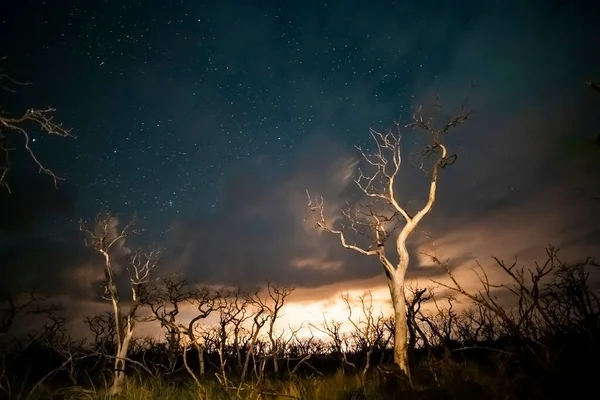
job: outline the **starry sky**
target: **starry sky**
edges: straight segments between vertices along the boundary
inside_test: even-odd
[[[32,128],[34,149],[43,163],[64,179],[56,191],[47,177],[41,175],[18,153],[9,179],[14,193],[0,193],[0,253],[4,288],[38,287],[92,301],[90,289],[102,274],[84,246],[76,221],[110,209],[126,220],[136,211],[146,231],[138,243],[163,248],[165,270],[179,270],[199,283],[254,283],[267,279],[313,290],[307,297],[327,297],[337,289],[381,284],[381,271],[376,262],[340,249],[337,242],[306,225],[306,189],[321,193],[332,211],[357,194],[351,180],[358,158],[354,145],[369,146],[368,129],[387,130],[396,120],[410,118],[414,106],[430,104],[438,93],[445,106],[440,117],[452,115],[467,97],[475,116],[448,138],[459,161],[441,177],[438,205],[411,242],[413,251],[433,247],[460,268],[474,258],[539,256],[545,245],[555,244],[576,255],[592,254],[600,236],[597,222],[600,156],[593,145],[600,129],[600,97],[583,84],[586,79],[600,79],[600,37],[595,29],[600,9],[587,1],[478,1],[448,2],[323,0],[319,1],[76,1],[4,0],[0,5],[0,68],[17,80],[33,82],[14,93],[0,93],[3,110],[18,113],[29,107],[56,107],[56,118],[72,129],[76,139],[50,138]],[[407,162],[400,193],[414,205],[423,200],[424,177]],[[423,279],[440,274],[417,255],[411,275]],[[420,139],[407,135],[406,152],[419,149]]]

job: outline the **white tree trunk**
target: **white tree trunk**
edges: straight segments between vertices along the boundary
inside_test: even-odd
[[[126,362],[128,354],[128,350],[133,333],[133,329],[127,331],[123,339],[123,341],[119,346],[115,361],[114,370],[114,378],[113,383],[108,393],[113,396],[119,394],[122,390],[125,383],[126,378],[125,371]]]
[[[402,258],[394,274],[388,281],[394,313],[395,322],[394,345],[394,362],[407,377],[411,380],[408,352],[408,328],[406,311],[405,284],[404,280],[407,266],[408,266],[408,260]]]
[[[394,353],[394,361],[405,374],[410,378],[410,373],[408,355],[408,332],[406,312],[406,307],[404,291],[404,286],[402,285],[395,288],[392,298],[395,318]]]

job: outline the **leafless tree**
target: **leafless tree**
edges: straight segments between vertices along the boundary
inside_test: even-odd
[[[116,343],[116,350],[114,368],[114,379],[110,390],[110,394],[118,394],[124,385],[126,376],[125,369],[129,348],[134,332],[138,310],[143,303],[142,297],[158,264],[159,254],[156,250],[147,253],[140,251],[135,251],[130,254],[126,264],[128,279],[128,284],[131,294],[129,309],[125,312],[118,287],[118,264],[114,258],[116,249],[122,247],[126,238],[135,232],[135,219],[120,229],[118,219],[110,213],[102,213],[97,215],[93,228],[87,228],[83,222],[80,223],[80,230],[87,234],[86,243],[103,256],[105,277],[104,281],[105,299],[111,302],[115,325]]]
[[[553,343],[566,330],[572,330],[598,332],[600,311],[600,300],[590,285],[590,269],[597,269],[600,265],[590,258],[574,263],[567,263],[558,258],[558,249],[550,246],[547,250],[547,260],[543,263],[537,263],[531,268],[517,266],[517,262],[508,264],[494,256],[495,265],[509,279],[508,283],[495,283],[490,279],[488,271],[478,263],[475,273],[483,288],[476,293],[469,293],[458,281],[447,264],[432,256],[433,260],[443,267],[451,280],[451,284],[436,283],[470,300],[477,306],[487,310],[480,323],[484,327],[491,326],[498,332],[493,336],[507,336],[520,346],[516,352],[532,354],[541,367],[547,371],[553,368],[556,357],[560,355],[560,351],[552,351]],[[500,300],[499,293],[505,293],[504,301]],[[514,306],[507,305],[515,302]]]
[[[167,357],[168,361],[167,372],[171,373],[175,371],[177,358],[180,353],[182,344],[181,339],[181,335],[188,335],[191,343],[197,342],[194,336],[194,325],[205,313],[200,313],[200,318],[193,319],[191,322],[192,328],[180,326],[178,319],[181,304],[192,303],[201,298],[199,291],[195,290],[186,280],[177,274],[171,274],[155,282],[144,300],[149,306],[152,312],[152,316],[148,320],[155,320],[159,322],[161,326],[165,331],[165,335],[167,350]],[[200,308],[204,305],[201,301]]]
[[[174,327],[175,321],[163,320],[173,329],[178,329],[180,334],[184,334],[188,341],[183,344],[183,360],[185,369],[192,377],[198,389],[204,393],[204,388],[194,373],[188,362],[187,355],[188,347],[193,346],[196,350],[199,363],[199,376],[205,376],[205,360],[204,356],[207,339],[205,335],[199,334],[198,323],[207,318],[215,311],[221,307],[219,300],[222,295],[219,291],[215,292],[206,287],[193,289],[191,297],[186,300],[196,307],[197,313],[186,325],[178,324]]]
[[[69,130],[65,128],[61,124],[54,121],[54,115],[55,109],[50,107],[41,109],[31,108],[19,114],[14,115],[6,112],[1,104],[0,107],[0,152],[4,154],[0,163],[0,185],[10,192],[10,188],[6,179],[11,166],[11,161],[10,152],[15,150],[14,141],[20,137],[23,143],[22,147],[41,173],[48,175],[53,180],[56,187],[61,178],[43,164],[36,155],[32,147],[33,139],[29,133],[31,128],[36,126],[48,135],[66,138],[67,137],[73,137]],[[10,93],[16,92],[13,87],[18,86],[27,85],[27,83],[20,82],[3,73],[0,68],[0,90]],[[0,62],[4,59],[0,57]]]
[[[84,322],[88,327],[92,335],[92,345],[94,350],[104,353],[107,353],[112,351],[115,344],[115,329],[114,314],[110,311],[84,316]]]
[[[31,307],[37,306],[36,310],[40,309],[40,304],[49,298],[33,290],[32,291],[18,295],[0,294],[0,338],[8,334],[13,326],[15,319],[20,313],[31,312]]]
[[[272,316],[272,315],[267,312],[268,308],[263,299],[259,295],[259,289],[249,298],[250,306],[253,308],[252,313],[252,322],[249,334],[249,339],[246,348],[246,353],[241,373],[241,380],[240,384],[245,380],[248,369],[250,359],[255,356],[255,348],[258,338],[259,333],[263,327]]]
[[[420,289],[419,288],[407,287],[408,292],[412,293],[412,297],[407,300],[407,325],[409,337],[409,351],[413,351],[417,346],[419,338],[421,339],[423,347],[428,350],[432,347],[426,335],[423,331],[419,323],[419,315],[421,315],[422,304],[431,299],[431,295],[427,295],[428,290],[424,288]]]
[[[342,210],[342,223],[333,224],[326,220],[323,197],[309,197],[308,206],[317,228],[338,236],[342,246],[364,255],[377,257],[383,267],[387,280],[395,316],[395,338],[394,361],[410,380],[408,350],[405,287],[405,278],[410,262],[407,240],[423,219],[431,210],[435,202],[440,171],[455,161],[457,156],[449,153],[443,139],[452,129],[464,123],[471,114],[463,106],[458,115],[452,118],[440,127],[434,125],[433,117],[423,112],[421,108],[413,115],[413,121],[405,127],[396,122],[396,131],[390,130],[386,133],[370,131],[375,147],[374,153],[368,154],[358,147],[364,162],[371,168],[372,172],[366,173],[359,169],[358,177],[354,181],[368,201],[351,206]],[[433,165],[428,173],[429,187],[427,200],[422,208],[414,214],[410,212],[397,191],[397,183],[403,160],[402,143],[403,129],[420,129],[428,135],[428,143],[423,151],[423,155],[433,159]],[[398,260],[395,265],[389,258],[386,246],[389,239],[393,239]],[[350,236],[365,236],[371,245],[363,246]]]
[[[323,314],[323,321],[320,326],[309,322],[309,326],[326,335],[328,340],[328,350],[325,352],[338,358],[342,364],[342,373],[348,367],[352,369],[356,368],[356,365],[348,359],[347,355],[349,347],[348,339],[348,335],[342,332],[342,323],[333,319],[329,320]]]
[[[12,361],[16,359],[29,348],[29,346],[47,333],[49,324],[47,324],[29,333],[28,338],[24,341],[21,335],[17,334],[14,328],[16,319],[34,314],[49,317],[53,317],[59,305],[53,304],[47,304],[48,297],[42,295],[34,290],[27,293],[23,293],[16,295],[10,295],[6,294],[0,295],[0,392],[10,393],[11,389],[11,384],[14,378],[10,372],[10,366]]]
[[[371,366],[371,358],[376,347],[381,344],[384,338],[384,330],[382,329],[384,317],[383,313],[375,314],[373,303],[372,293],[370,291],[365,294],[356,297],[360,305],[360,314],[355,321],[353,311],[354,307],[348,294],[343,294],[341,297],[346,306],[348,313],[348,320],[354,329],[353,335],[357,346],[356,350],[365,352],[365,360],[361,375],[364,384],[367,372]]]
[[[63,314],[64,308],[59,304],[54,304],[34,310],[36,314],[45,316],[47,321],[40,332],[32,335],[31,340],[36,342],[59,357],[59,364],[56,368],[52,369],[32,386],[29,392],[30,397],[44,383],[60,372],[65,372],[72,384],[75,385],[78,383],[79,368],[79,362],[93,355],[85,352],[84,347],[85,339],[74,340],[71,336],[67,324],[67,319]]]
[[[323,374],[312,366],[309,362],[310,359],[316,355],[323,353],[325,348],[323,341],[315,338],[311,330],[311,336],[305,338],[301,338],[297,335],[304,327],[304,323],[294,329],[289,325],[289,334],[280,347],[282,348],[289,376],[294,376],[302,366],[305,366],[321,376]],[[292,361],[295,361],[295,367],[291,367]]]
[[[250,303],[248,294],[244,292],[238,287],[224,294],[217,299],[218,303],[217,309],[218,319],[218,338],[217,351],[219,358],[219,364],[220,374],[217,376],[224,387],[229,387],[229,382],[227,376],[227,364],[228,358],[226,352],[231,349],[231,356],[235,360],[237,369],[241,371],[242,367],[242,358],[239,344],[240,332],[243,323],[252,317],[249,308]],[[231,342],[231,346],[227,345]]]
[[[275,285],[270,282],[267,282],[267,286],[268,298],[265,305],[269,313],[269,325],[267,334],[271,345],[271,354],[273,365],[273,371],[276,376],[279,375],[278,347],[274,332],[274,327],[278,317],[280,316],[280,312],[285,303],[286,298],[293,292],[294,288],[287,286],[279,286]]]

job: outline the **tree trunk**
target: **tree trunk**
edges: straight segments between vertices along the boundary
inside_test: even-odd
[[[271,338],[272,350],[272,358],[274,375],[277,377],[279,376],[279,369],[277,345],[274,339]]]
[[[206,367],[205,365],[204,350],[204,346],[197,345],[196,347],[198,355],[199,363],[199,372],[200,376],[204,377],[205,375],[205,371]]]
[[[401,279],[394,277],[395,279],[389,281],[392,303],[394,310],[395,322],[394,345],[394,362],[407,377],[410,381],[411,377],[410,373],[408,351],[408,331],[406,309],[406,305],[403,275]]]
[[[123,388],[126,379],[125,370],[126,362],[128,353],[128,349],[133,333],[133,329],[127,331],[119,348],[116,357],[114,367],[114,378],[113,383],[108,393],[113,396],[119,394]]]
[[[255,343],[258,333],[257,331],[252,337],[248,347],[248,352],[246,353],[240,377],[240,379],[242,382],[245,380],[248,369],[249,363],[250,358],[253,356]]]
[[[113,383],[109,391],[109,395],[111,396],[115,396],[119,394],[122,390],[125,383],[125,380],[126,376],[123,370],[116,370],[115,373]]]
[[[177,330],[171,327],[173,325],[169,325],[168,330],[167,338],[168,348],[168,373],[172,373],[175,371],[177,362],[178,354],[177,354],[180,341],[180,336]],[[171,324],[175,324],[171,322]]]

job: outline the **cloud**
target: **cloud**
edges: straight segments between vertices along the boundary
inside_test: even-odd
[[[5,246],[0,251],[0,258],[3,263],[3,267],[0,271],[0,293],[13,294],[35,290],[50,296],[57,296],[66,295],[78,301],[84,299],[95,301],[100,300],[101,286],[104,279],[104,261],[101,255],[86,245],[86,236],[78,230],[72,229],[56,236],[40,235],[31,237],[20,240]],[[123,268],[125,260],[132,251],[123,239],[111,248],[111,253],[113,264],[118,275],[120,290],[127,290],[127,280],[121,279],[121,275],[126,274]],[[109,224],[107,238],[116,237],[117,230],[121,228],[116,218]]]
[[[0,191],[0,233],[28,233],[34,231],[40,224],[57,217],[74,215],[77,196],[74,187],[66,182],[60,182],[59,189],[55,188],[53,180],[48,175],[12,170],[7,176],[7,182],[10,187],[10,194],[3,187]]]
[[[321,193],[333,207],[341,205],[346,192],[352,188],[351,176],[356,164],[355,158],[344,145],[323,135],[315,135],[300,146],[289,168],[274,170],[272,164],[262,159],[247,160],[231,170],[223,182],[221,206],[217,214],[207,218],[175,221],[171,229],[170,248],[165,256],[168,266],[179,269],[194,280],[214,284],[255,284],[267,279],[282,283],[291,283],[303,286],[313,286],[334,282],[353,272],[359,276],[370,276],[369,268],[364,268],[365,260],[354,261],[339,245],[339,240],[312,229],[307,219],[308,215],[306,190]]]
[[[455,113],[467,96],[471,79],[477,84],[467,104],[477,112],[447,138],[450,148],[459,155],[457,163],[442,173],[437,204],[410,242],[415,261],[410,274],[419,279],[439,278],[442,273],[417,254],[434,241],[440,258],[450,257],[457,268],[488,256],[543,255],[544,245],[555,244],[589,252],[598,235],[589,218],[591,205],[587,199],[574,191],[577,173],[562,154],[559,143],[574,132],[588,131],[595,118],[586,96],[580,62],[591,39],[563,39],[568,27],[559,24],[559,13],[524,5],[486,9],[474,7],[462,23],[445,22],[432,31],[415,19],[405,16],[406,24],[370,32],[367,17],[355,23],[360,26],[352,33],[369,35],[371,45],[364,47],[364,55],[392,66],[423,48],[423,66],[411,72],[412,105],[429,104],[438,92],[445,104],[440,119]],[[172,226],[168,258],[169,267],[180,269],[197,281],[213,283],[256,283],[266,279],[312,288],[324,287],[339,282],[368,280],[382,274],[377,261],[343,249],[335,237],[315,231],[304,221],[306,206],[305,188],[323,194],[329,212],[337,210],[348,199],[357,196],[350,177],[359,158],[347,139],[338,141],[335,130],[324,124],[297,147],[284,169],[268,158],[256,158],[230,168],[222,181],[222,208],[209,218],[179,219]],[[356,123],[357,144],[366,143],[368,126],[390,127],[402,101],[376,98],[374,85],[356,85],[348,92],[359,110],[348,117]],[[338,96],[310,77],[302,81],[303,89],[293,95],[319,105],[316,112],[324,121],[344,111]],[[406,159],[398,191],[411,208],[423,203],[427,180],[411,163],[420,159]],[[337,7],[330,22],[332,32],[345,26],[345,11]],[[406,151],[415,152],[422,140],[406,134]],[[437,15],[441,21],[451,21],[455,11],[442,8]],[[388,40],[404,28],[409,32],[399,44]],[[538,17],[531,24],[524,18],[534,12]],[[308,23],[317,32],[320,25],[316,19]],[[263,29],[258,36],[270,43]],[[383,78],[387,70],[373,73]]]
[[[74,234],[65,232],[61,238],[41,237],[35,237],[3,247],[1,257],[4,266],[0,272],[2,276],[1,282],[3,291],[22,290],[30,290],[35,287],[43,286],[43,289],[49,289],[63,287],[62,281],[62,273],[83,263],[88,258],[85,248],[72,241]]]
[[[222,208],[211,217],[176,221],[172,226],[169,249],[165,258],[168,268],[178,269],[195,281],[213,284],[232,284],[255,285],[267,280],[309,288],[326,287],[335,283],[365,280],[381,275],[381,268],[376,260],[342,248],[336,236],[316,231],[307,220],[305,189],[323,194],[331,218],[347,199],[357,198],[357,191],[352,178],[358,159],[354,150],[320,133],[309,139],[290,160],[291,167],[273,172],[271,163],[262,159],[244,162],[228,174],[223,183]],[[536,172],[529,169],[530,162],[503,164],[502,152],[493,156],[501,167],[498,171],[486,164],[490,176],[481,176],[482,159],[469,160],[469,152],[476,150],[464,145],[462,168],[444,170],[440,184],[440,198],[435,209],[409,241],[414,259],[409,276],[422,282],[432,278],[439,279],[443,274],[440,268],[431,266],[419,253],[435,251],[440,258],[450,258],[453,266],[465,266],[476,258],[487,262],[490,256],[543,255],[544,246],[551,244],[589,251],[598,233],[590,224],[589,199],[573,197],[563,175],[555,182],[548,178],[540,179],[541,183],[527,185],[513,178],[512,172],[535,177]],[[400,185],[400,194],[409,193],[413,203],[423,204],[426,182],[421,171],[407,164],[405,178]],[[555,213],[557,209],[570,210],[566,213]],[[547,155],[541,154],[537,160],[544,159]],[[577,233],[577,243],[571,240]]]
[[[283,37],[279,31],[285,19],[263,25],[258,7],[231,8],[214,34],[219,53],[207,66],[225,77],[219,87],[212,78],[198,84],[197,92],[216,99],[236,73],[267,84],[272,77],[289,75],[281,98],[272,99],[266,90],[238,100],[240,107],[254,107],[257,100],[274,105],[268,117],[286,120],[311,115],[310,122],[288,124],[303,130],[289,140],[294,147],[283,168],[275,156],[257,155],[225,168],[217,213],[198,217],[181,216],[171,224],[162,270],[178,269],[193,282],[253,286],[266,280],[299,286],[293,300],[299,304],[319,301],[325,305],[342,291],[372,288],[385,291],[385,281],[378,261],[341,248],[338,238],[316,231],[306,219],[306,189],[323,195],[331,218],[347,199],[355,199],[357,191],[351,179],[359,158],[352,145],[368,143],[368,126],[386,130],[398,116],[411,117],[407,107],[430,103],[438,93],[445,106],[440,117],[451,115],[464,101],[472,79],[476,85],[468,103],[477,113],[447,138],[451,151],[458,153],[458,161],[442,173],[436,206],[410,240],[413,261],[408,277],[427,287],[430,278],[444,280],[444,273],[420,252],[434,253],[443,259],[449,258],[458,278],[474,289],[477,284],[470,270],[476,259],[491,268],[490,255],[508,259],[518,255],[524,264],[543,257],[544,245],[561,245],[566,258],[594,254],[600,233],[594,221],[598,205],[590,200],[584,185],[598,178],[597,168],[582,167],[564,147],[566,141],[595,139],[600,121],[599,106],[583,83],[600,57],[598,38],[589,31],[596,13],[577,15],[566,5],[561,9],[538,2],[488,8],[482,6],[423,9],[386,10],[384,16],[376,7],[366,10],[331,0],[329,13],[317,13],[303,21],[304,33],[298,38]],[[24,287],[38,284],[56,293],[69,292],[73,297],[94,303],[97,298],[89,294],[102,277],[101,261],[83,247],[81,235],[67,231],[63,237],[39,238],[2,250],[3,284]],[[29,187],[20,187],[21,197],[1,197],[0,231],[31,230],[52,213],[71,213],[75,198],[64,185],[56,192],[39,191],[37,181],[18,179]],[[181,71],[181,80],[172,83],[173,96],[154,96],[163,71],[150,69],[140,80],[141,92],[162,106],[163,113],[173,115],[179,130],[225,132],[229,124],[213,109],[195,110],[185,94],[198,80],[195,71]],[[398,192],[411,208],[422,204],[428,180],[411,163],[421,159],[407,157]],[[216,134],[204,146],[222,154],[228,151],[228,135]],[[327,62],[322,55],[350,44],[348,52],[340,56],[338,67]],[[405,138],[408,153],[417,149],[422,140],[408,133]],[[294,46],[295,39],[317,44],[313,53],[296,53],[311,46]],[[189,147],[196,146],[196,136],[189,135]],[[571,32],[574,20],[581,29]]]

